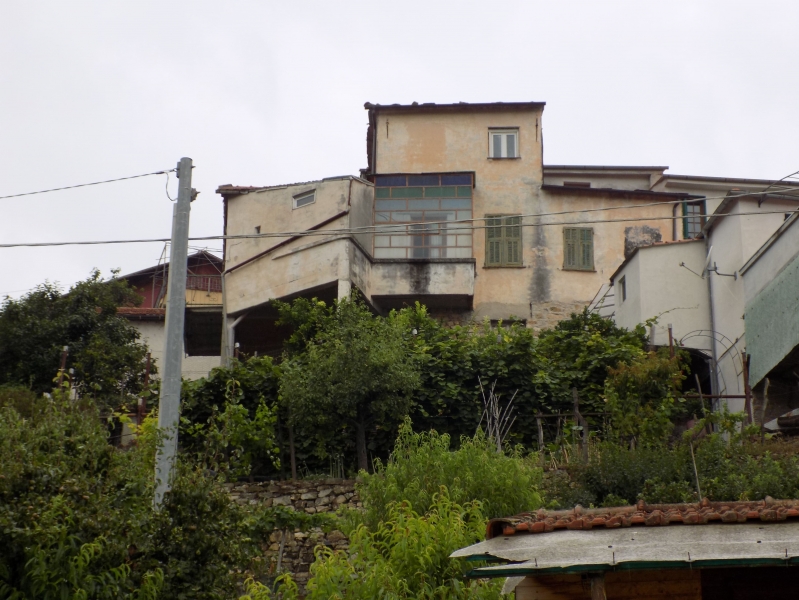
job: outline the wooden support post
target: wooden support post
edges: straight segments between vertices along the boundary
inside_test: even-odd
[[[605,585],[605,577],[603,572],[598,574],[592,574],[589,576],[591,592],[591,600],[607,600]]]
[[[573,398],[573,406],[575,425],[582,427],[583,434],[580,436],[581,442],[581,453],[584,460],[588,461],[588,422],[581,416],[579,409],[579,398],[577,389],[575,386],[572,390]]]
[[[538,441],[539,451],[543,451],[544,447],[544,434],[541,415],[540,411],[536,417],[536,421],[538,436]]]
[[[765,422],[765,416],[767,408],[768,402],[768,390],[770,386],[770,382],[769,378],[765,378],[764,390],[763,397],[763,401],[761,409],[760,421],[761,437],[761,444],[765,443],[765,430],[764,426]]]
[[[745,397],[745,405],[744,409],[748,420],[748,424],[752,424],[754,422],[752,405],[751,389],[749,381],[749,365],[751,356],[745,353],[742,361]]]
[[[675,354],[673,340],[673,329],[672,324],[668,324],[668,332],[669,344],[670,358],[674,358]]]
[[[66,364],[68,353],[68,346],[64,346],[62,350],[60,363],[60,367],[58,373],[58,381],[57,388],[60,393],[65,373]]]

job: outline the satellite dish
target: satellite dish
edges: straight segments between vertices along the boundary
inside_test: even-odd
[[[711,260],[712,246],[710,246],[708,250],[705,263],[704,262],[703,268],[701,274],[701,278],[704,279],[710,260]]]

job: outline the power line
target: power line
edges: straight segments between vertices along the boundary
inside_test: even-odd
[[[279,238],[352,235],[365,232],[348,228],[333,230],[310,230],[260,233],[256,234],[225,235],[190,237],[191,241]],[[146,238],[142,239],[47,242],[24,242],[0,244],[0,248],[69,246],[82,245],[103,245],[145,243],[163,243],[171,240],[169,238]],[[691,217],[673,216],[629,217],[630,218],[559,221],[540,223],[520,223],[519,227],[537,227],[592,224],[670,220],[680,220]],[[774,214],[786,215],[799,212],[799,209],[791,211],[786,210],[738,213],[730,213],[723,216],[730,217],[756,216]],[[454,234],[499,227],[498,225],[467,225],[460,227],[448,227],[446,232]],[[373,233],[383,233],[387,234],[405,232],[410,224],[398,223],[379,227],[381,228]],[[465,221],[447,221],[446,224],[457,224]],[[487,220],[487,217],[476,220]],[[417,225],[429,224],[425,222]]]
[[[272,232],[249,234],[191,237],[189,241],[200,241],[277,238],[305,237],[331,235],[350,235],[367,233],[380,234],[405,233],[409,225],[446,225],[447,233],[453,233],[500,227],[495,225],[466,225],[462,227],[453,227],[453,225],[481,222],[496,217],[476,217],[478,218],[442,221],[403,222],[338,229],[330,229]],[[515,215],[509,215],[524,219],[625,209],[646,208],[680,204],[690,201],[703,201],[715,199],[726,199],[756,196],[775,186],[778,182],[799,173],[798,171],[768,185],[763,191],[694,198],[683,198],[678,200],[650,202],[645,204],[626,205]],[[148,239],[76,241],[60,242],[29,242],[0,244],[0,248],[65,246],[76,245],[106,245],[136,243],[160,243],[169,242],[171,238],[150,238]],[[682,216],[659,216],[612,219],[565,221],[542,223],[520,223],[520,227],[532,227],[558,225],[571,225],[660,220],[677,220],[691,217]],[[112,180],[30,193],[32,194],[110,182],[167,173],[176,169],[162,171]],[[748,216],[770,214],[789,214],[796,211],[781,210],[750,213],[731,213],[724,216]],[[781,186],[773,191],[780,191],[785,196],[799,193],[799,188]],[[635,190],[611,190],[615,192],[624,192],[635,193]],[[708,218],[714,215],[701,215]],[[15,196],[6,196],[1,199]]]
[[[169,169],[155,172],[136,175],[101,181],[49,189],[10,195],[0,196],[0,199],[7,199],[52,192],[104,184],[139,178],[156,175],[167,174],[176,170],[174,169]]]

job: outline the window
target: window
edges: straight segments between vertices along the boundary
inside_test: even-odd
[[[620,278],[619,282],[619,286],[620,302],[624,302],[626,299],[626,276],[624,276]]]
[[[705,223],[705,208],[704,201],[688,202],[683,203],[683,239],[693,239],[698,237],[702,234],[702,229]]]
[[[293,198],[293,204],[295,209],[311,204],[315,202],[315,190],[308,192],[298,195]]]
[[[488,216],[486,220],[486,250],[485,267],[522,266],[521,221],[521,216]]]
[[[594,271],[593,232],[593,228],[564,228],[564,270],[577,270]]]
[[[472,233],[471,229],[473,178],[473,173],[446,173],[440,174],[397,175],[379,175],[375,177],[375,224],[380,226],[374,237],[374,258],[385,259],[472,258]]]
[[[489,132],[489,158],[519,158],[518,145],[518,129],[491,129]]]

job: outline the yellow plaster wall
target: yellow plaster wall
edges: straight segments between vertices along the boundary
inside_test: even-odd
[[[474,171],[473,216],[478,219],[490,215],[529,215],[608,207],[622,207],[618,210],[525,218],[526,223],[547,223],[540,227],[524,227],[522,235],[523,263],[522,268],[485,268],[485,231],[480,220],[475,223],[473,255],[477,260],[473,318],[525,318],[536,328],[548,327],[587,304],[624,259],[626,227],[645,226],[660,232],[661,241],[671,241],[671,220],[651,220],[654,216],[671,217],[671,205],[653,203],[649,208],[625,208],[630,205],[647,204],[649,200],[640,196],[617,197],[594,192],[550,193],[540,189],[543,179],[542,154],[542,108],[524,111],[427,112],[393,113],[388,109],[378,113],[376,121],[376,169],[378,173],[425,173],[455,171]],[[563,230],[565,226],[594,228],[594,272],[563,270]],[[519,128],[520,159],[488,159],[490,127]],[[607,222],[613,220],[635,219],[639,222]],[[565,221],[578,221],[570,225],[560,225]]]

